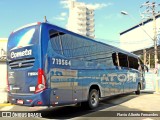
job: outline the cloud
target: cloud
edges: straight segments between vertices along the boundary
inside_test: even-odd
[[[96,3],[94,4],[90,4],[86,5],[90,8],[95,9],[101,9],[105,7],[107,7],[113,5],[113,3],[106,3],[108,4],[104,3]]]
[[[62,6],[63,4],[63,8],[69,8],[69,5],[71,1],[77,1],[75,0],[61,0],[60,3]]]
[[[53,18],[60,21],[64,21],[66,19],[63,17],[57,16],[59,17],[55,17]]]
[[[67,13],[66,12],[62,12],[60,15],[63,17],[67,16]]]
[[[113,5],[113,3],[106,3],[108,4],[104,3],[97,3],[93,4],[88,4],[86,5],[92,9],[101,9],[105,7],[107,7]],[[69,8],[70,2],[73,1],[77,1],[75,0],[61,0],[60,3],[62,6],[63,4],[63,8]]]
[[[61,4],[63,5],[63,8],[69,8],[69,1],[67,0],[61,0],[60,3]]]
[[[61,14],[60,12],[60,15],[53,18],[54,19],[61,21],[65,21],[67,18],[67,13],[66,12],[62,12]]]

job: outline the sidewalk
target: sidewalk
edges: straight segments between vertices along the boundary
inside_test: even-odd
[[[6,103],[7,101],[7,93],[4,88],[0,88],[0,105],[2,103]]]

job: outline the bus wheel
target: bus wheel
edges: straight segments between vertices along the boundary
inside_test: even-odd
[[[140,95],[140,84],[138,84],[137,88],[137,92],[136,90],[135,93],[136,95]]]
[[[87,102],[87,104],[89,109],[93,109],[96,108],[99,104],[99,91],[95,90],[97,89],[92,89],[89,94],[88,104]]]

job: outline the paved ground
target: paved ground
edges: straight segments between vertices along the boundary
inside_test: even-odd
[[[93,110],[86,110],[79,107],[73,106],[68,106],[56,108],[52,108],[36,107],[31,107],[17,106],[5,104],[0,104],[0,111],[26,111],[27,113],[30,112],[38,112],[45,113],[45,114],[44,118],[34,118],[35,120],[42,119],[66,119],[85,120],[96,120],[94,119],[101,120],[147,120],[159,120],[160,118],[156,117],[105,117],[111,114],[119,113],[117,112],[118,110],[121,114],[122,111],[131,111],[131,112],[136,111],[146,111],[149,113],[153,112],[154,111],[160,111],[160,96],[159,94],[143,93],[139,96],[132,94],[121,95],[103,100],[104,101],[101,101],[100,105],[97,109]],[[10,119],[8,118],[0,118],[0,120],[2,119],[4,120],[8,120]],[[15,118],[9,118],[12,119],[18,120]],[[27,118],[24,118],[23,119],[24,120],[26,119],[27,120]],[[21,118],[17,118],[20,119],[21,119],[23,118]]]
[[[0,104],[6,102],[7,100],[7,92],[3,89],[0,87]]]

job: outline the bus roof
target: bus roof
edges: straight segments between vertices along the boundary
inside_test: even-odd
[[[14,32],[15,32],[26,27],[29,27],[35,25],[42,25],[51,26],[60,31],[61,32],[68,33],[75,36],[86,39],[87,40],[100,44],[113,48],[115,51],[120,52],[121,52],[130,56],[132,56],[136,58],[140,58],[138,56],[134,54],[129,52],[116,47],[108,44],[106,43],[101,42],[94,39],[92,39],[88,37],[75,33],[66,29],[50,23],[46,22],[37,22],[29,24],[28,24],[21,27],[13,31]]]
[[[78,34],[63,28],[56,25],[55,25],[48,23],[42,22],[44,23],[40,23],[42,24],[52,26],[56,28],[58,30],[60,30],[60,32],[68,33],[75,36],[82,38],[85,38],[87,40],[101,44],[105,45],[109,47],[111,47],[115,49],[115,51],[120,52],[121,52],[130,56],[132,56],[136,58],[140,58],[138,56],[134,54],[129,52],[116,47],[108,44],[106,43],[101,42],[94,39],[92,39],[88,37]]]

